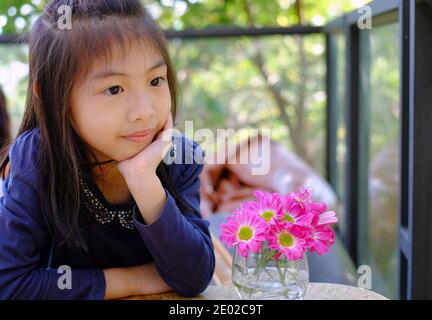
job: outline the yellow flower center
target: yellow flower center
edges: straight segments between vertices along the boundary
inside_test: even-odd
[[[295,223],[295,221],[293,217],[287,213],[284,215],[284,220],[289,221],[287,222]]]
[[[261,214],[261,215],[265,220],[266,222],[270,221],[273,216],[274,216],[274,212],[270,211],[266,211]]]
[[[281,246],[286,247],[290,247],[294,244],[294,240],[292,235],[289,233],[281,233],[279,236],[279,242]]]
[[[244,226],[240,228],[239,233],[239,239],[243,241],[246,241],[252,238],[253,232],[252,228],[251,228],[248,226]]]

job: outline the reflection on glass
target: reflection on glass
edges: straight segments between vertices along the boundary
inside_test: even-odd
[[[399,172],[399,115],[400,111],[399,90],[400,83],[399,48],[399,24],[391,24],[375,28],[370,31],[362,31],[361,36],[362,53],[361,58],[361,68],[367,68],[363,74],[367,75],[366,79],[362,77],[364,92],[360,92],[364,99],[361,108],[367,108],[364,126],[368,128],[368,137],[366,146],[368,156],[364,159],[368,174],[367,193],[368,203],[364,210],[360,212],[361,216],[359,251],[361,264],[368,264],[372,270],[372,288],[390,298],[397,298],[397,260],[398,246],[397,242],[398,226]]]
[[[333,63],[335,77],[331,86],[332,93],[335,97],[335,107],[336,111],[335,115],[336,119],[336,156],[335,154],[337,168],[335,186],[336,191],[339,199],[337,212],[339,217],[338,228],[342,233],[345,231],[346,225],[346,219],[344,209],[345,198],[346,156],[346,122],[345,99],[346,83],[345,79],[346,57],[346,51],[344,37],[343,33],[337,33],[331,36],[330,43],[334,52]]]

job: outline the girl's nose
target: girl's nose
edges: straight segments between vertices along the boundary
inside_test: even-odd
[[[148,96],[141,94],[141,95],[132,101],[131,101],[129,110],[128,115],[128,121],[130,122],[134,122],[138,120],[148,121],[149,120],[155,116],[155,110],[152,103]]]

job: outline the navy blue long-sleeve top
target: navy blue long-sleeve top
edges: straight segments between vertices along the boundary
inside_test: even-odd
[[[0,299],[104,299],[106,285],[102,269],[108,268],[133,266],[153,262],[161,276],[170,287],[181,295],[191,297],[203,292],[210,282],[215,268],[215,258],[207,221],[200,215],[199,175],[202,170],[202,161],[197,161],[196,153],[202,153],[200,146],[182,135],[176,137],[173,142],[181,146],[177,154],[185,161],[176,161],[168,166],[170,179],[186,203],[193,209],[194,213],[183,213],[172,195],[165,189],[167,199],[158,219],[150,225],[145,224],[136,205],[132,207],[132,224],[127,229],[118,218],[103,224],[97,221],[88,223],[86,232],[88,251],[67,245],[56,246],[42,217],[40,191],[37,184],[38,174],[34,159],[40,149],[40,132],[38,128],[23,133],[12,146],[9,153],[11,170],[2,187],[3,194],[0,199]],[[89,183],[88,188],[108,210],[118,210],[130,204],[109,204],[94,183]],[[59,267],[64,265],[71,268],[71,287],[59,285],[66,273]],[[88,210],[82,205],[80,210]]]

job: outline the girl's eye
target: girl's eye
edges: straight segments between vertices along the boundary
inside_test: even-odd
[[[160,77],[158,77],[154,79],[150,82],[151,86],[156,87],[160,87],[158,86],[162,85],[163,81],[165,81],[164,78]]]
[[[122,87],[117,85],[118,86],[113,86],[109,88],[105,91],[106,93],[113,96],[117,95],[122,92],[124,91]]]

